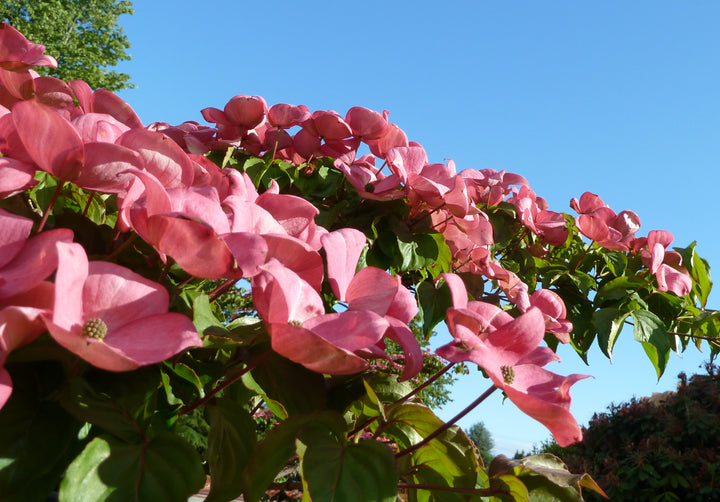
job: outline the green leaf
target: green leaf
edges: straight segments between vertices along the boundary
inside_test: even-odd
[[[438,288],[436,288],[433,280],[425,280],[416,287],[416,295],[418,299],[419,310],[421,318],[423,335],[427,336],[431,333],[434,327],[440,322],[445,319],[447,309],[453,305],[449,288],[445,283]]]
[[[245,161],[243,165],[242,169],[251,179],[256,187],[258,187],[263,176],[267,168],[264,160],[260,158],[254,157],[248,157]]]
[[[656,370],[659,379],[662,375],[666,367],[671,346],[666,326],[656,315],[651,312],[643,310],[638,310],[631,313],[634,324],[634,336],[637,341],[641,342],[645,351]]]
[[[578,294],[577,290],[567,286],[564,286],[556,291],[561,297],[566,305],[567,313],[567,319],[573,324],[573,330],[571,333],[571,343],[575,349],[587,364],[586,354],[595,338],[596,328],[592,321],[592,317],[595,310],[591,302],[586,298]]]
[[[403,465],[403,470],[414,469],[414,466],[424,466],[439,474],[448,486],[467,488],[475,488],[476,474],[479,465],[473,444],[460,428],[453,426],[411,454],[403,457],[403,462],[411,465]],[[384,434],[395,440],[402,450],[418,443],[445,424],[428,408],[419,404],[404,403],[386,410],[387,418]],[[423,484],[430,481],[422,477],[422,471],[416,471],[415,482]]]
[[[269,188],[273,181],[278,183],[280,190],[284,189],[292,182],[290,174],[286,171],[285,166],[290,164],[284,163],[274,162],[269,164],[266,170],[262,174],[257,185],[258,187]]]
[[[279,402],[290,416],[297,414],[311,413],[325,407],[326,397],[325,378],[320,374],[316,373],[273,352],[258,366],[251,371],[252,377],[264,394],[273,400]]]
[[[199,334],[203,335],[206,331],[211,332],[211,328],[223,328],[221,331],[225,331],[223,327],[221,320],[216,317],[213,311],[208,294],[202,294],[193,299],[193,322]]]
[[[257,502],[261,497],[296,450],[295,440],[300,431],[310,425],[324,424],[328,430],[333,431],[337,435],[342,435],[345,428],[345,421],[339,413],[326,411],[305,415],[294,416],[272,428],[254,450],[245,468],[240,475],[243,487],[243,494],[247,502]]]
[[[170,378],[170,384],[174,395],[183,398],[184,402],[190,402],[204,397],[204,386],[202,380],[195,370],[183,363],[174,363],[163,361],[163,372],[167,373]]]
[[[70,465],[60,487],[60,502],[88,502],[145,500],[157,502],[178,502],[185,501],[204,486],[205,476],[199,455],[190,445],[176,435],[162,432],[146,443],[127,444],[107,435],[96,437]]]
[[[77,421],[62,409],[57,403],[45,400],[34,392],[26,392],[16,383],[13,393],[0,412],[0,485],[0,492],[3,502],[44,502],[57,485],[66,467],[79,451],[82,445],[77,439],[82,423]],[[16,380],[21,376],[14,373],[12,377]],[[26,375],[37,379],[38,375]]]
[[[623,275],[627,267],[628,261],[626,254],[618,251],[605,251],[601,255],[606,264],[608,268],[614,276],[618,277]]]
[[[639,278],[622,276],[614,279],[602,285],[598,291],[594,301],[596,306],[601,307],[606,303],[623,299],[629,296],[633,292],[644,287],[647,282]]]
[[[697,286],[697,293],[701,306],[705,307],[708,298],[712,288],[712,282],[710,276],[710,267],[708,262],[699,256],[693,248],[692,261],[692,276]]]
[[[332,196],[336,194],[339,186],[345,178],[341,172],[324,165],[319,165],[309,174],[306,170],[299,167],[295,169],[292,175],[294,185],[301,191],[304,196],[323,198]]]
[[[211,478],[211,487],[206,502],[221,502],[233,499],[240,495],[242,491],[242,480],[238,473],[244,469],[257,443],[257,438],[255,432],[255,423],[246,410],[238,404],[228,399],[218,399],[213,406],[208,406],[206,410],[207,420],[210,426],[207,456]]]
[[[693,319],[692,324],[691,333],[699,335],[710,339],[708,342],[714,354],[716,353],[717,341],[720,337],[720,311],[711,311],[713,312],[702,311]],[[696,344],[699,349],[702,341],[701,339],[696,339]]]
[[[568,277],[573,284],[581,291],[584,296],[588,296],[591,290],[593,290],[596,286],[596,282],[595,278],[591,276],[586,273],[579,270],[576,270],[569,274],[568,273]]]
[[[515,502],[530,502],[528,490],[523,481],[514,475],[504,474],[505,475],[494,476],[490,478],[489,485],[492,490],[503,493],[503,495],[496,498],[490,499],[494,501],[496,500],[504,502],[508,500]]]
[[[392,502],[397,499],[398,474],[395,459],[392,452],[386,445],[370,440],[362,440],[355,444],[347,444],[329,435],[320,434],[313,428],[300,434],[297,440],[305,446],[300,457],[303,482],[313,502],[363,502],[367,501]]]
[[[620,333],[625,320],[630,313],[626,311],[620,311],[615,308],[603,308],[593,312],[592,320],[597,330],[598,335],[597,338],[599,346],[608,359],[612,360],[612,350],[616,341],[617,337]]]
[[[492,476],[506,475],[511,473],[524,483],[529,492],[530,500],[558,500],[564,502],[573,502],[582,501],[581,488],[587,488],[605,496],[603,491],[587,473],[579,474],[570,473],[565,464],[556,456],[547,453],[543,453],[518,460],[510,459],[502,455],[495,458],[491,464],[490,471]]]
[[[386,416],[385,411],[383,404],[378,397],[373,388],[369,385],[367,381],[363,379],[363,383],[367,393],[370,402],[377,412],[382,418],[384,420],[386,420]]]
[[[659,317],[672,321],[678,318],[683,312],[687,303],[686,297],[679,297],[673,294],[662,292],[656,292],[648,297],[647,301],[648,309]]]
[[[60,397],[60,403],[68,412],[82,421],[86,421],[128,442],[133,442],[138,440],[144,427],[152,417],[152,411],[157,393],[162,385],[160,374],[156,367],[145,367],[131,372],[115,373],[96,371],[86,374],[85,378],[77,376],[72,377]]]
[[[428,269],[432,276],[436,277],[440,274],[449,271],[452,258],[450,251],[441,234],[428,234],[422,233],[413,235],[411,240],[398,239],[398,247],[402,255],[403,259],[401,267],[401,271]]]
[[[371,373],[347,381],[332,392],[333,402],[338,400],[337,394],[342,394],[342,397],[355,396],[346,406],[342,406],[342,402],[338,402],[336,408],[340,411],[346,410],[354,415],[355,425],[359,425],[371,419],[382,416],[383,420],[386,420],[385,410],[386,406],[384,403],[394,403],[412,391],[413,389],[409,382],[397,382],[397,375],[377,373]],[[379,424],[379,421],[373,421],[370,425],[371,430],[375,431]],[[361,388],[357,389],[356,380],[361,380]]]
[[[712,283],[710,275],[710,268],[709,263],[698,255],[695,249],[697,242],[693,242],[686,248],[673,248],[680,253],[683,259],[683,265],[687,267],[690,274],[693,280],[693,291],[699,300],[701,307],[705,307],[709,295],[712,288]]]

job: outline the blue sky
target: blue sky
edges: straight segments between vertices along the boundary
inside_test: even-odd
[[[119,20],[130,40],[132,60],[120,65],[138,88],[121,92],[145,123],[161,121],[177,124],[189,119],[203,123],[199,110],[211,106],[221,108],[234,94],[261,95],[270,103],[306,104],[311,110],[332,109],[344,114],[352,105],[390,111],[390,119],[426,149],[432,163],[451,157],[459,168],[492,168],[522,174],[554,210],[570,212],[569,200],[590,189],[615,210],[632,209],[642,218],[641,236],[654,229],[671,230],[679,247],[698,240],[698,251],[713,264],[720,263],[718,172],[720,156],[720,63],[717,30],[720,2],[635,1],[571,2],[468,1],[260,2],[135,1],[135,14]],[[573,386],[573,412],[582,424],[610,403],[675,388],[678,372],[695,373],[706,355],[691,349],[681,359],[675,356],[659,383],[642,349],[627,329],[617,344],[612,365],[597,349],[591,353],[589,368],[570,350],[560,350],[563,361],[548,368],[560,374],[583,373],[595,376]],[[496,440],[496,453],[512,454],[549,438],[548,432],[496,394],[459,423],[466,426],[482,420]],[[475,371],[453,388],[454,402],[439,413],[447,420],[489,386]],[[713,295],[709,306],[718,306],[717,294]]]

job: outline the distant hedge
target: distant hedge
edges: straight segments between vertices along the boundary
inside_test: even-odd
[[[552,442],[544,445],[544,449],[561,457],[567,464],[571,472],[589,472],[613,501],[630,500],[655,502],[720,500],[720,370],[709,362],[706,366],[707,374],[693,376],[688,380],[684,373],[680,373],[677,391],[610,406],[607,413],[596,414],[584,431],[584,441],[562,449]],[[587,501],[604,500],[594,493],[586,493]]]

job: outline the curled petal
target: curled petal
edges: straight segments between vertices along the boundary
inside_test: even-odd
[[[345,293],[354,275],[358,261],[366,243],[366,235],[359,231],[348,227],[325,234],[321,238],[321,242],[328,257],[327,263],[328,271],[328,280],[335,295],[341,301],[346,301]]]

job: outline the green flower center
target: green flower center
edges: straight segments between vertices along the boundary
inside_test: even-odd
[[[107,332],[107,326],[104,321],[98,318],[94,318],[85,322],[82,328],[82,334],[86,337],[93,338],[101,340],[106,336]]]
[[[513,368],[509,366],[503,366],[502,365],[501,370],[505,384],[509,385],[512,384],[515,378],[515,373]]]
[[[287,323],[293,326],[301,327],[302,326],[302,322],[295,320],[291,320]]]

